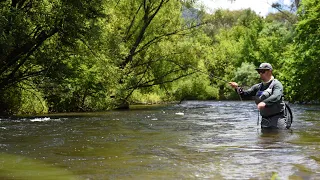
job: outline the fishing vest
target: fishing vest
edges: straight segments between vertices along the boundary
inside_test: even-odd
[[[256,93],[255,100],[256,104],[258,104],[265,99],[266,99],[271,96],[271,95],[273,91],[273,89],[275,82],[274,78],[271,83],[270,83],[268,88],[264,90],[262,90],[263,84],[264,83],[260,83],[258,90]]]
[[[280,113],[284,111],[284,106],[285,106],[283,94],[281,98],[278,102],[268,106],[261,110],[260,111],[261,116],[265,117],[269,117]],[[274,79],[264,91],[263,84],[264,83],[260,83],[258,90],[256,93],[255,99],[255,103],[257,104],[268,98],[272,95],[273,91],[273,88],[276,83],[277,80]]]

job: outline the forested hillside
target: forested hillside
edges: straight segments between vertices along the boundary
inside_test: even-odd
[[[141,0],[136,1],[130,0],[111,1],[107,0],[1,0],[0,7],[0,114],[21,114],[55,112],[100,111],[117,108],[127,108],[129,104],[140,103],[158,103],[179,101],[187,99],[214,100],[237,99],[237,94],[225,83],[233,80],[246,87],[259,82],[259,77],[254,68],[262,62],[268,62],[273,65],[275,77],[284,84],[286,100],[294,102],[319,102],[320,52],[320,41],[319,30],[320,6],[319,0],[305,0],[292,2],[297,11],[283,10],[279,4],[272,5],[278,9],[277,13],[262,17],[249,9],[236,11],[218,10],[211,14],[195,7],[196,1],[157,0],[153,1]]]

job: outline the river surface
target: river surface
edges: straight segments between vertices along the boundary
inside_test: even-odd
[[[63,114],[49,115],[38,117],[0,119],[0,179],[81,179],[85,180],[108,179],[320,179],[320,106],[291,105],[294,117],[292,129],[269,133],[262,133],[260,128],[257,124],[258,113],[253,102],[219,101],[186,101],[179,105],[157,106],[133,106],[131,110],[123,111],[112,111],[96,113]]]

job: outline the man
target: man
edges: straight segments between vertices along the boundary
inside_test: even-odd
[[[272,72],[273,69],[270,63],[262,63],[256,70],[259,74],[262,81],[261,83],[253,85],[250,89],[246,90],[238,86],[237,82],[228,82],[237,92],[239,94],[244,98],[249,97],[254,97],[257,105],[258,110],[259,110],[262,117],[261,126],[262,129],[284,129],[284,127],[289,128],[286,123],[284,112],[285,106],[283,95],[283,88],[282,84],[278,80],[273,77]]]

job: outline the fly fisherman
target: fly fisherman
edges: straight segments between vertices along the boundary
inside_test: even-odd
[[[254,97],[258,109],[262,117],[261,126],[262,129],[280,129],[289,128],[291,124],[289,126],[286,124],[286,120],[284,112],[285,108],[284,98],[283,93],[283,87],[280,81],[279,81],[273,77],[272,72],[273,68],[272,68],[271,64],[267,63],[262,63],[256,70],[259,74],[262,81],[261,83],[253,85],[252,87],[245,91],[241,86],[240,88],[236,82],[228,82],[236,91],[242,98]]]

